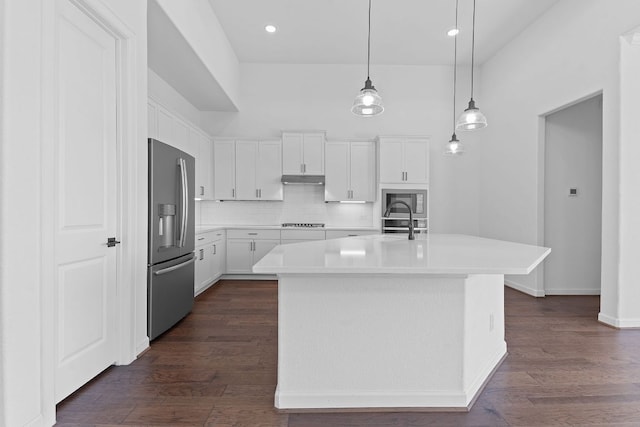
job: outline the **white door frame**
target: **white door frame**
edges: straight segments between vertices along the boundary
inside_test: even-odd
[[[100,0],[69,0],[116,39],[117,73],[117,177],[118,201],[117,236],[123,243],[117,247],[116,328],[117,364],[128,364],[135,360],[140,344],[136,342],[136,321],[135,287],[140,281],[137,264],[146,261],[139,256],[146,232],[146,221],[140,222],[140,216],[146,217],[146,210],[141,213],[138,200],[145,195],[140,194],[139,169],[146,166],[146,159],[139,159],[139,145],[147,141],[139,141],[138,122],[143,119],[138,116],[138,86],[136,56],[136,33]],[[54,291],[49,279],[54,276],[54,223],[52,214],[43,210],[41,214],[42,237],[41,282],[42,341],[41,350],[41,396],[42,412],[47,420],[55,420],[55,376],[54,353],[55,344]],[[42,206],[54,206],[54,149],[50,135],[55,135],[55,84],[54,80],[56,19],[56,1],[42,1],[43,11],[42,111],[42,130],[40,163],[42,174],[42,190],[40,194]],[[140,267],[146,271],[145,264]]]

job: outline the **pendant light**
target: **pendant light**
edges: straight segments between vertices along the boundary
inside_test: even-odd
[[[351,111],[358,116],[369,117],[375,116],[381,114],[384,110],[381,98],[372,83],[369,77],[370,57],[371,21],[371,0],[369,0],[369,4],[368,15],[369,13],[368,28],[367,67],[367,77],[364,88],[361,89],[354,101]]]
[[[453,34],[454,40],[454,56],[453,79],[453,101],[452,105],[453,113],[453,119],[452,123],[453,129],[453,133],[450,140],[445,147],[445,155],[461,155],[464,151],[464,146],[457,138],[455,131],[456,127],[456,117],[455,110],[456,94],[457,72],[457,33]],[[455,28],[457,31],[458,27],[458,0],[456,0],[456,5]]]
[[[475,27],[476,5],[476,0],[473,0],[473,14],[472,37],[472,50],[471,73],[471,97],[468,106],[457,120],[456,129],[469,131],[483,128],[487,126],[487,121],[485,117],[476,106],[473,98],[474,80],[474,61],[475,39]]]

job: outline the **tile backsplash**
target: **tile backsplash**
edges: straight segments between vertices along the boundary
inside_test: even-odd
[[[229,224],[240,225],[275,225],[288,222],[324,223],[328,226],[363,227],[370,227],[379,225],[373,223],[373,203],[356,204],[324,203],[324,186],[318,185],[302,184],[300,185],[284,185],[284,201],[227,201],[223,202],[205,201],[196,202],[196,222],[200,225],[225,225]]]

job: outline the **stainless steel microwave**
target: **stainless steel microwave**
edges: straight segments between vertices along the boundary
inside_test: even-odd
[[[401,201],[407,203],[411,208],[414,219],[427,218],[428,214],[427,205],[428,201],[427,190],[423,189],[419,190],[395,189],[382,189],[382,216],[386,211],[388,206],[392,204],[395,201]],[[392,206],[390,213],[389,218],[409,218],[409,213],[406,207],[400,203]]]

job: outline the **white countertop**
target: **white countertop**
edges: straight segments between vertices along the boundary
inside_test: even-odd
[[[233,229],[241,229],[286,230],[320,230],[325,231],[342,230],[365,231],[375,231],[379,232],[379,228],[371,227],[361,227],[355,226],[351,227],[347,226],[336,226],[314,227],[284,227],[279,224],[275,225],[202,225],[195,227],[195,234],[200,234],[215,231]]]
[[[542,247],[465,235],[439,234],[420,235],[413,241],[409,241],[406,235],[390,235],[386,234],[324,240],[277,246],[257,263],[253,268],[254,273],[267,274],[371,274],[528,274],[550,253],[551,249]]]

